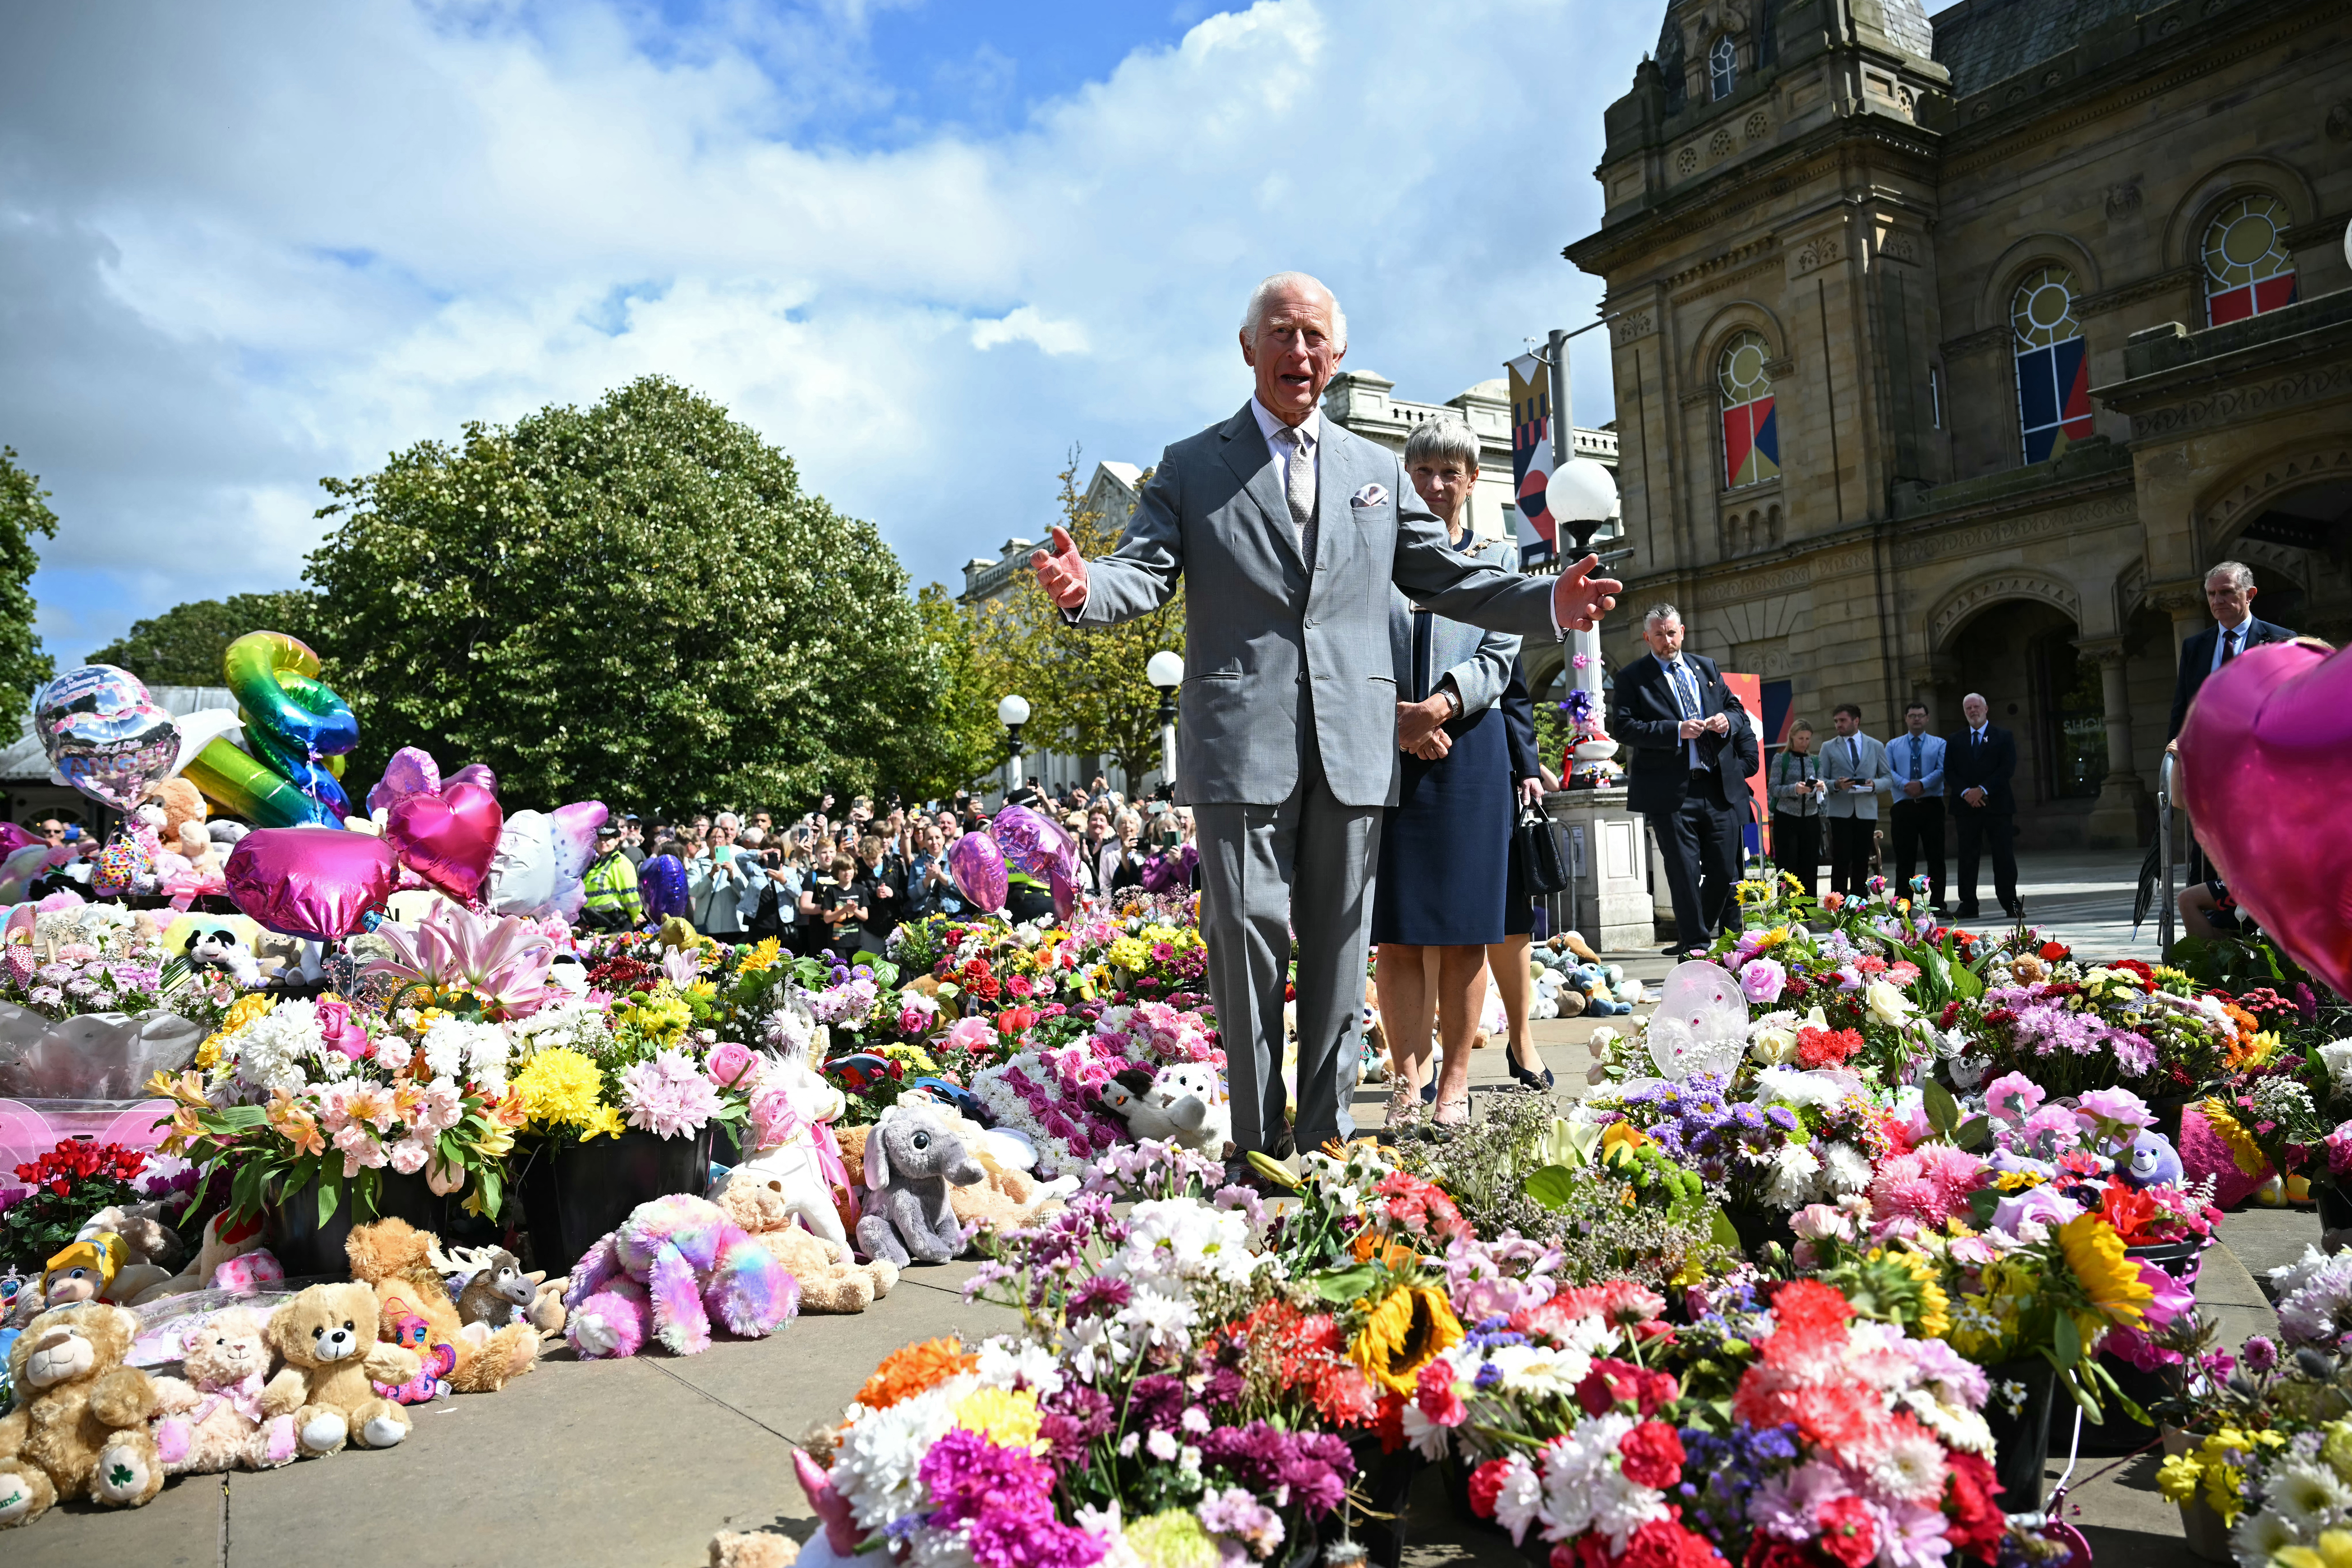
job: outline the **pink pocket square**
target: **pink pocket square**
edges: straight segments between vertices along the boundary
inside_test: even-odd
[[[1383,486],[1374,483],[1363,486],[1350,499],[1350,506],[1354,507],[1369,507],[1382,505],[1389,497],[1389,493]]]

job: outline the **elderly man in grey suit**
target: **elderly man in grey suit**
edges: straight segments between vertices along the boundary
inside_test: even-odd
[[[1390,639],[1391,585],[1443,616],[1496,631],[1557,640],[1563,627],[1587,628],[1615,601],[1591,557],[1550,580],[1523,578],[1457,553],[1412,488],[1396,455],[1319,417],[1318,399],[1347,350],[1345,318],[1329,290],[1304,274],[1276,274],[1253,292],[1238,335],[1255,393],[1234,415],[1166,449],[1115,552],[1088,563],[1061,528],[1032,560],[1041,586],[1075,625],[1106,627],[1160,608],[1186,579],[1188,641],[1175,798],[1196,808],[1209,987],[1227,1057],[1236,1155],[1228,1175],[1253,1181],[1246,1155],[1286,1156],[1294,1144],[1284,1120],[1284,989],[1293,926],[1297,937],[1298,1147],[1352,1134],[1346,1103],[1356,1062],[1382,808],[1397,800],[1400,747],[1418,744],[1439,721],[1423,706],[1399,704]]]

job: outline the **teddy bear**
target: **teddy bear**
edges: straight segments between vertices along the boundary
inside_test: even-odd
[[[885,1259],[903,1270],[912,1261],[946,1262],[961,1252],[966,1242],[963,1225],[953,1213],[948,1196],[950,1186],[968,1186],[984,1181],[986,1173],[934,1107],[902,1102],[887,1107],[873,1125],[864,1144],[862,1211],[856,1228],[859,1248],[870,1258]]]
[[[29,1523],[58,1501],[85,1498],[105,1507],[135,1507],[152,1500],[163,1485],[165,1471],[147,1424],[158,1403],[156,1385],[145,1373],[123,1364],[142,1327],[135,1312],[100,1302],[81,1301],[43,1312],[30,1322],[9,1349],[8,1369],[16,1406],[0,1423],[0,1529]]]
[[[751,1151],[738,1168],[754,1171],[782,1197],[807,1228],[822,1239],[847,1245],[843,1211],[852,1192],[843,1167],[834,1123],[844,1113],[846,1103],[839,1089],[821,1079],[798,1054],[763,1057],[751,1092],[748,1124]]]
[[[159,1199],[131,1204],[109,1206],[86,1219],[77,1235],[76,1241],[90,1241],[110,1234],[121,1243],[120,1259],[104,1299],[131,1306],[147,1298],[150,1292],[170,1281],[186,1248],[166,1218],[167,1206]]]
[[[856,1265],[845,1243],[826,1239],[795,1224],[795,1213],[780,1190],[740,1166],[726,1176],[713,1193],[713,1199],[751,1238],[766,1249],[798,1282],[801,1312],[859,1313],[887,1293],[898,1280],[896,1267],[885,1260]]]
[[[267,1416],[291,1416],[299,1455],[318,1458],[341,1451],[348,1443],[373,1449],[396,1446],[412,1427],[404,1408],[375,1392],[377,1384],[404,1384],[417,1376],[422,1366],[415,1354],[380,1339],[377,1294],[366,1284],[356,1281],[311,1285],[279,1307],[268,1321],[267,1335],[284,1365],[264,1388],[263,1409]]]
[[[404,1314],[423,1318],[430,1326],[428,1343],[450,1344],[457,1359],[446,1378],[454,1391],[462,1394],[493,1392],[535,1367],[541,1344],[538,1330],[527,1322],[491,1331],[486,1324],[466,1325],[447,1292],[444,1276],[460,1270],[440,1252],[436,1238],[394,1217],[352,1228],[345,1242],[352,1279],[372,1287],[385,1322],[395,1322]]]
[[[154,1377],[160,1412],[152,1427],[166,1475],[276,1468],[298,1457],[292,1415],[264,1416],[262,1400],[272,1356],[264,1322],[247,1308],[231,1307],[190,1324],[181,1335],[184,1375]]]
[[[1165,1065],[1153,1073],[1138,1067],[1124,1070],[1100,1086],[1104,1107],[1122,1116],[1136,1139],[1169,1141],[1219,1158],[1231,1136],[1230,1109],[1222,1098],[1215,1068],[1202,1061]]]
[[[161,851],[157,860],[165,893],[218,892],[224,885],[224,865],[207,829],[208,808],[200,790],[187,779],[176,777],[148,785],[142,795],[142,810],[152,805],[161,815],[155,825]]]
[[[564,1299],[567,1340],[584,1359],[633,1355],[650,1335],[676,1354],[698,1354],[709,1346],[712,1319],[739,1337],[758,1338],[773,1333],[798,1312],[799,1283],[772,1253],[754,1241],[723,1207],[706,1199],[680,1194],[658,1197],[637,1207],[619,1228],[594,1241],[575,1265]]]
[[[985,1129],[919,1091],[902,1095],[900,1103],[931,1109],[972,1154],[984,1176],[979,1183],[948,1187],[949,1204],[957,1220],[989,1230],[1022,1225],[1059,1206],[1056,1201],[1077,1190],[1077,1177],[1067,1176],[1043,1182],[1031,1174],[1035,1162],[1034,1150],[1020,1137],[1003,1129]],[[852,1186],[862,1190],[864,1154],[871,1126],[842,1128],[838,1138]]]
[[[266,1284],[282,1281],[284,1271],[272,1254],[260,1246],[264,1221],[257,1213],[238,1223],[222,1213],[206,1221],[201,1245],[194,1260],[176,1275],[142,1291],[130,1304],[139,1305],[205,1289],[229,1289],[247,1295]]]

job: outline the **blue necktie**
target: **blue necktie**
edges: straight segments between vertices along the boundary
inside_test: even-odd
[[[1912,770],[1911,780],[1923,782],[1921,758],[1922,743],[1921,737],[1915,734],[1911,737],[1911,758]]]
[[[1671,668],[1683,717],[1689,719],[1698,717],[1698,706],[1696,689],[1687,668],[1678,661]],[[1696,739],[1686,743],[1686,760],[1694,771],[1700,767]]]

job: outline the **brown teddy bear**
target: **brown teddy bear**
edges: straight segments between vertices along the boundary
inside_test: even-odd
[[[411,1424],[403,1407],[375,1393],[374,1384],[401,1385],[418,1376],[421,1360],[411,1351],[379,1341],[377,1296],[368,1286],[355,1281],[311,1285],[274,1312],[267,1325],[268,1341],[286,1365],[265,1387],[262,1408],[267,1416],[291,1416],[299,1451],[302,1457],[321,1457],[341,1451],[350,1442],[369,1449],[394,1447],[407,1436]]]
[[[200,790],[187,779],[175,777],[147,786],[142,800],[161,805],[165,818],[157,833],[163,849],[179,854],[190,862],[191,870],[199,879],[220,880],[224,865],[209,837],[207,827],[208,808]]]
[[[345,1244],[352,1278],[374,1290],[383,1322],[392,1323],[406,1313],[424,1319],[429,1325],[426,1343],[449,1343],[457,1359],[447,1377],[452,1393],[493,1392],[536,1366],[541,1343],[539,1328],[527,1322],[491,1331],[486,1323],[466,1324],[447,1292],[437,1239],[395,1217],[352,1228]]]
[[[155,1377],[162,1414],[152,1427],[167,1475],[276,1468],[298,1457],[292,1416],[265,1416],[262,1404],[272,1357],[265,1323],[245,1308],[228,1308],[190,1325],[181,1335],[184,1377]]]
[[[730,1178],[713,1196],[713,1201],[774,1257],[799,1282],[801,1312],[859,1313],[890,1291],[899,1277],[895,1266],[881,1259],[863,1265],[852,1263],[847,1247],[819,1237],[798,1225],[781,1191],[761,1182]]]
[[[157,1405],[157,1390],[146,1374],[122,1364],[141,1329],[135,1312],[102,1303],[84,1301],[47,1311],[32,1320],[10,1350],[9,1371],[18,1403],[0,1423],[0,1529],[31,1522],[57,1501],[85,1498],[104,1507],[135,1507],[151,1500],[162,1488],[165,1471],[147,1424]]]

